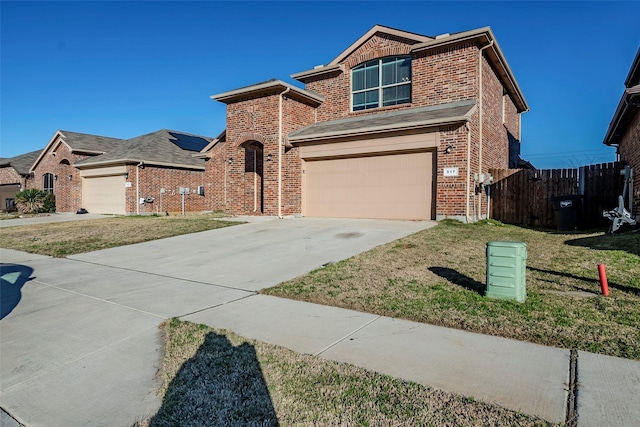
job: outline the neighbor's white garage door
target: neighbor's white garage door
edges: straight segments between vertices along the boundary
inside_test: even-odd
[[[89,177],[83,178],[83,183],[82,187],[83,195],[83,206],[89,213],[120,214],[126,214],[125,184],[125,177],[121,175],[117,176]]]
[[[304,161],[303,190],[303,214],[307,216],[355,218],[414,219],[432,219],[433,195],[433,152],[416,152],[412,153]]]

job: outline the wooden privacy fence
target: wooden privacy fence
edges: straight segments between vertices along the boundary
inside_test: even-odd
[[[490,190],[491,204],[490,217],[505,223],[535,226],[556,227],[552,198],[560,196],[582,196],[572,198],[577,203],[578,219],[578,228],[584,229],[608,227],[611,222],[602,216],[603,210],[610,210],[617,206],[618,197],[623,191],[624,179],[620,173],[624,165],[618,162],[579,167],[574,169],[518,170],[489,169],[494,180]]]

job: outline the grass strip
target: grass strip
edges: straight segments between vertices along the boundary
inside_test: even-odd
[[[236,222],[220,220],[210,215],[188,216],[122,216],[92,220],[7,227],[1,229],[0,247],[44,255],[59,257],[154,240],[210,230],[240,224]]]
[[[455,221],[442,221],[435,227],[382,246],[263,291],[267,294],[339,307],[565,348],[569,348],[640,360],[640,232],[612,235],[601,233],[565,234],[500,224],[494,221],[466,224]],[[528,252],[526,285],[528,297],[525,303],[484,298],[486,275],[486,243],[490,241],[517,241],[526,243]],[[597,264],[606,263],[610,290],[610,297],[600,296]]]
[[[164,403],[153,417],[137,425],[164,426],[186,425],[309,426],[506,426],[543,426],[552,425],[543,420],[455,394],[433,389],[372,372],[347,364],[332,362],[314,356],[300,354],[280,347],[246,339],[230,332],[212,329],[206,326],[172,319],[161,325],[165,338],[165,353],[162,371],[163,385],[161,391]]]

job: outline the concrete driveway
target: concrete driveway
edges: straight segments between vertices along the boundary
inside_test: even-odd
[[[161,344],[158,338],[158,326],[165,318],[196,313],[255,295],[255,291],[308,272],[329,262],[334,262],[434,225],[428,222],[322,219],[269,219],[217,230],[57,259],[2,249],[0,254],[2,265],[1,280],[2,319],[0,323],[0,406],[19,421],[29,426],[74,425],[112,426],[129,425],[154,413],[161,403],[155,393],[159,385],[156,374],[161,362]]]

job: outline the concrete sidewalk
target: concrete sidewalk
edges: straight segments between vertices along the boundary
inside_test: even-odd
[[[427,224],[306,220],[264,221],[202,233],[80,255],[67,259],[57,259],[1,249],[3,318],[0,325],[0,406],[27,426],[52,425],[127,425],[155,413],[161,402],[156,394],[162,349],[157,326],[164,319],[173,316],[233,331],[241,335],[329,359],[348,363],[517,410],[555,422],[565,422],[569,385],[570,351],[330,307],[260,295],[253,290],[292,277],[317,266],[402,236]],[[578,426],[635,426],[640,418],[640,362],[580,352],[577,365],[577,394]],[[259,235],[272,242],[273,253],[261,245]],[[281,269],[270,269],[274,259],[280,261]],[[23,274],[18,282],[13,268]]]

